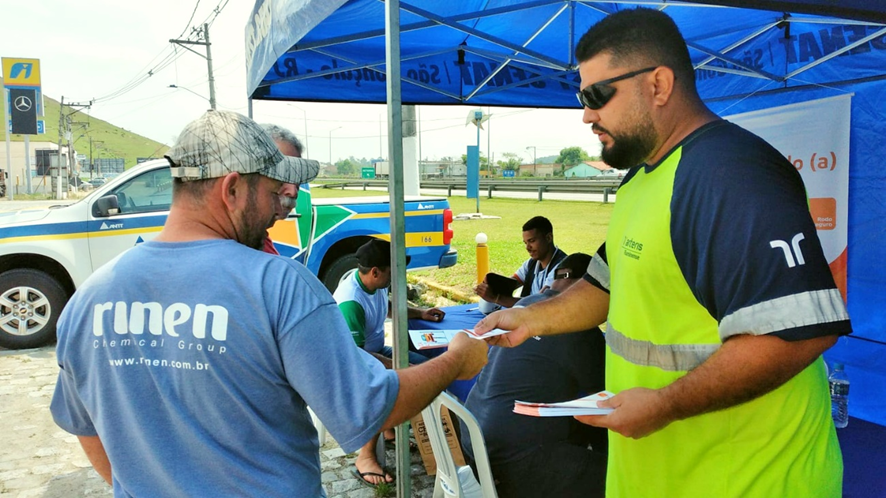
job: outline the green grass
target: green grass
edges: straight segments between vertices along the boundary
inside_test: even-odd
[[[39,193],[29,194],[22,193],[18,194],[14,194],[13,199],[16,200],[50,200],[54,198],[53,194],[43,194]]]
[[[123,158],[127,169],[136,164],[137,157],[162,157],[168,149],[166,145],[115,126],[105,121],[89,116],[86,109],[73,115],[72,138],[77,153],[89,155],[89,137],[93,139],[93,158]],[[60,103],[44,95],[44,116],[37,118],[45,121],[46,134],[31,137],[31,142],[42,141],[57,143],[59,138],[58,129]],[[11,141],[24,141],[24,135],[14,134],[10,136]],[[5,140],[6,127],[0,127],[0,140]],[[70,113],[72,109],[65,106],[65,114]]]
[[[550,219],[554,228],[554,241],[565,253],[582,252],[593,255],[605,237],[613,205],[594,202],[559,201],[547,200],[540,202],[534,200],[494,198],[481,200],[480,210],[485,215],[501,216],[501,219],[453,221],[454,237],[450,245],[459,252],[458,263],[451,268],[420,271],[413,274],[462,291],[471,294],[476,281],[476,250],[475,235],[481,231],[488,236],[490,270],[508,276],[512,275],[529,256],[522,242],[522,225],[533,216],[540,215]],[[454,214],[475,212],[475,200],[461,197],[450,197],[449,201]]]
[[[396,490],[393,483],[380,482],[376,487],[374,493],[376,498],[387,498],[395,496]]]

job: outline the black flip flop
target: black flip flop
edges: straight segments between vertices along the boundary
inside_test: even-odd
[[[359,472],[354,465],[351,470],[353,475],[363,484],[369,487],[373,488],[377,488],[380,483],[376,484],[369,482],[364,478],[368,476],[376,477],[380,477],[384,483],[393,485],[395,482],[395,478],[391,475],[386,472],[383,474],[372,472]],[[393,480],[389,482],[385,479],[390,476]]]

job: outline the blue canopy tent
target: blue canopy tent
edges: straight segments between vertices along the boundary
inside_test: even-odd
[[[886,201],[886,170],[879,164],[886,155],[886,2],[866,0],[744,1],[715,0],[699,2],[642,2],[644,6],[663,9],[677,22],[689,45],[699,90],[714,112],[732,114],[853,92],[851,112],[848,257],[848,302],[855,334],[841,340],[827,355],[830,360],[845,363],[853,384],[851,414],[886,426],[886,274]],[[398,97],[406,104],[579,108],[574,95],[579,81],[573,47],[587,28],[610,13],[640,4],[586,0],[463,0],[457,1],[411,0],[399,3],[400,27]],[[259,0],[246,30],[248,92],[251,99],[385,103],[388,96],[385,57],[385,2],[374,0]]]

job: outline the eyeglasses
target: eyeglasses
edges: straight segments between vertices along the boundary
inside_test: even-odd
[[[654,66],[630,72],[613,78],[600,81],[587,86],[576,93],[576,97],[582,106],[593,110],[597,110],[603,107],[616,93],[616,88],[610,86],[612,83],[631,78],[640,74],[652,71],[658,67]]]
[[[567,270],[559,273],[555,273],[554,278],[554,280],[565,279],[566,279],[570,278],[573,274],[571,270]]]

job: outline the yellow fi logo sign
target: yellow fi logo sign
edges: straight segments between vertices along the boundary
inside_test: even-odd
[[[2,58],[3,79],[5,87],[35,87],[39,88],[41,83],[40,78],[40,64],[38,59]]]

